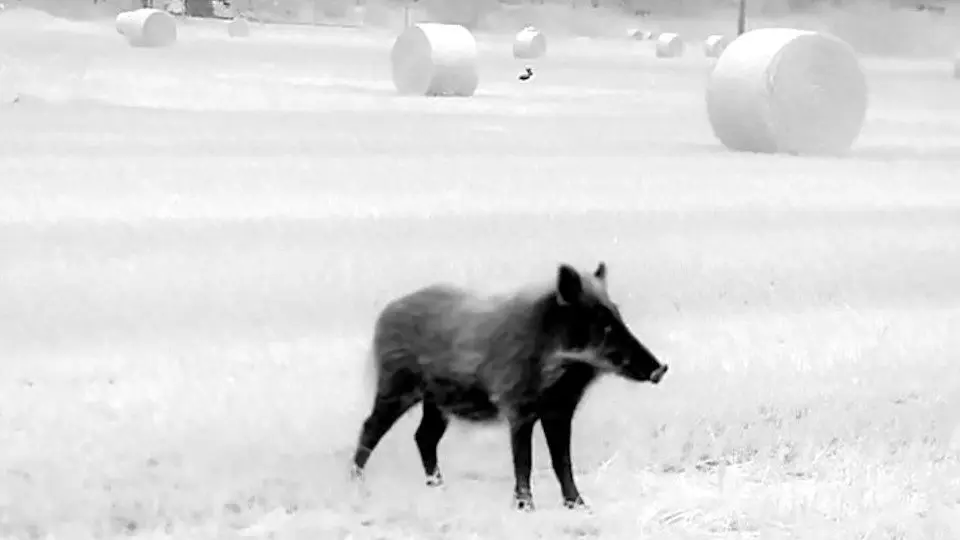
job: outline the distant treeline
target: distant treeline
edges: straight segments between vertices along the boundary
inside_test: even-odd
[[[740,0],[386,0],[391,4],[406,4],[422,2],[446,2],[462,6],[466,3],[484,4],[488,10],[490,3],[508,5],[524,5],[567,4],[575,8],[586,7],[616,9],[638,16],[661,14],[700,13],[716,9],[735,8]],[[903,9],[941,14],[946,12],[948,5],[960,3],[960,0],[746,0],[748,4],[756,7],[775,6],[775,11],[800,13],[818,10],[825,7],[840,8],[856,5],[874,4],[879,6],[886,5],[895,9]],[[256,11],[263,0],[133,0],[140,2],[142,6],[169,9],[175,5],[178,11],[190,16],[201,17],[214,17],[230,9],[232,4],[244,11]],[[328,3],[343,4],[343,0],[265,0],[276,8],[278,4],[301,3],[311,3],[318,7]],[[364,5],[368,0],[352,0],[358,5]],[[94,0],[95,4],[107,0]]]

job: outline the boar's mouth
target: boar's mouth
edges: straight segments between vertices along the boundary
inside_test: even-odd
[[[652,372],[649,376],[649,381],[654,384],[659,384],[659,383],[667,372],[669,368],[669,366],[665,364],[659,367]]]

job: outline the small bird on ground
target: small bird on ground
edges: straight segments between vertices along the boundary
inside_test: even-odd
[[[532,78],[534,74],[532,68],[528,66],[525,67],[525,72],[520,74],[517,78],[522,81],[526,81]]]

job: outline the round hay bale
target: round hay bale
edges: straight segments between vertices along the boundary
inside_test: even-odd
[[[654,34],[652,32],[639,29],[631,29],[627,31],[627,37],[635,40],[642,41],[650,40]]]
[[[657,39],[656,48],[656,57],[661,58],[674,58],[682,56],[684,53],[685,46],[683,41],[677,33],[661,33]]]
[[[396,39],[391,52],[392,75],[394,84],[400,94],[434,96],[455,96],[468,97],[473,95],[479,83],[477,64],[477,45],[472,33],[463,26],[435,23],[419,23],[408,28]]]
[[[513,54],[516,59],[533,59],[538,58],[544,55],[546,51],[546,40],[541,31],[531,26],[527,26],[516,35],[513,46]]]
[[[177,41],[177,23],[172,15],[162,10],[146,8],[123,12],[118,15],[116,21],[116,28],[119,33],[127,38],[129,44],[136,47],[163,47],[171,45]]]
[[[782,28],[767,28],[747,32],[733,41],[718,60],[708,80],[706,98],[708,117],[714,133],[724,146],[732,150],[767,153],[816,154],[838,154],[848,150],[858,136],[865,118],[868,98],[866,79],[854,50],[838,38],[811,31]]]
[[[231,20],[227,24],[227,32],[230,37],[237,37],[241,38],[250,36],[250,26],[247,20],[238,17]]]
[[[723,35],[711,35],[704,41],[704,52],[706,57],[713,58],[718,58],[729,45],[732,40],[728,37]]]

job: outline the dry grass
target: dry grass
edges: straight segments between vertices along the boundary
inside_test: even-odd
[[[21,102],[0,108],[0,537],[71,539],[127,535],[157,538],[573,538],[954,539],[960,532],[960,374],[955,367],[960,336],[957,166],[960,116],[948,70],[926,64],[869,60],[872,108],[859,145],[846,160],[733,155],[718,148],[704,119],[702,93],[708,62],[700,57],[661,63],[637,43],[557,42],[532,85],[519,85],[497,39],[482,39],[482,90],[472,101],[394,98],[385,71],[386,34],[264,30],[248,43],[232,43],[200,26],[188,27],[175,49],[135,52],[91,22],[39,32],[0,32]],[[559,259],[590,266],[607,259],[614,291],[637,333],[672,366],[670,377],[656,389],[608,379],[591,393],[575,425],[574,453],[582,490],[595,509],[593,516],[562,511],[541,435],[536,434],[536,515],[509,511],[511,480],[507,440],[501,429],[454,427],[440,448],[448,485],[442,493],[424,488],[412,436],[418,413],[404,418],[370,462],[368,494],[357,492],[346,480],[352,444],[369,402],[362,372],[372,318],[384,300],[437,278],[494,288],[550,275]]]

